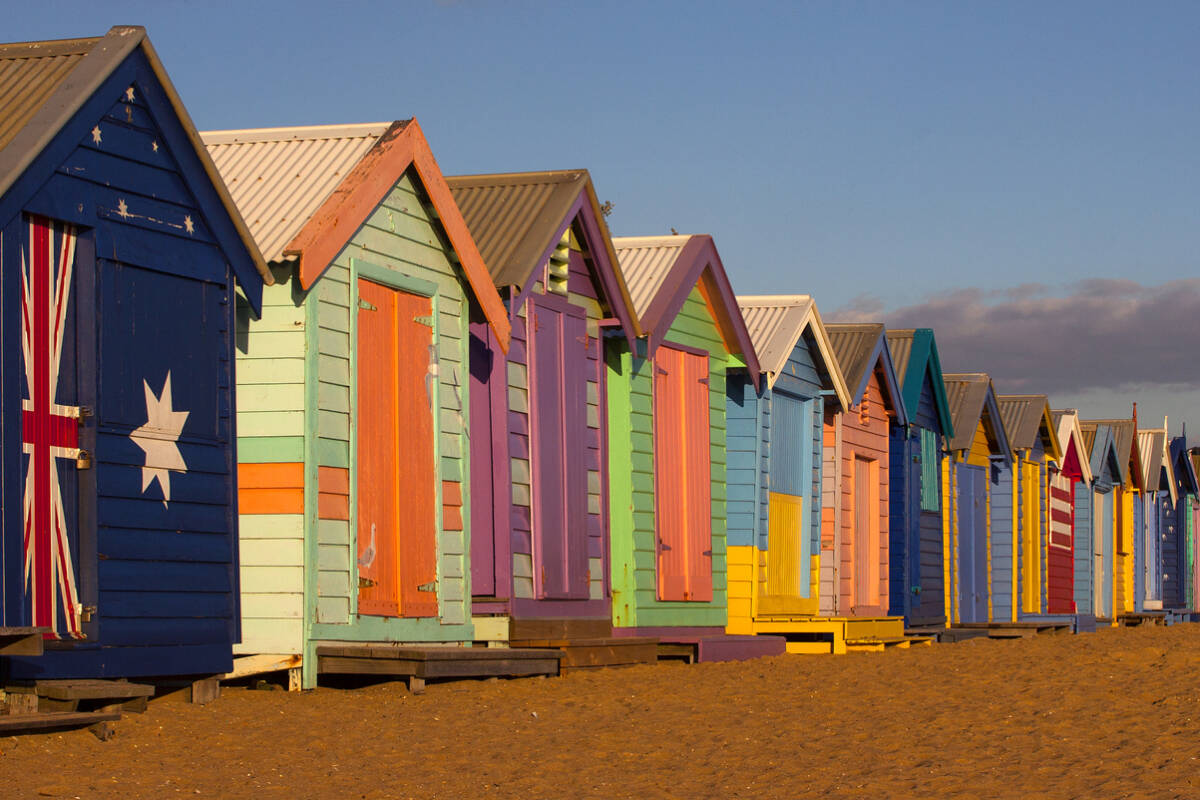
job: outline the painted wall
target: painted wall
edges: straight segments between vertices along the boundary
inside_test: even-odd
[[[823,590],[831,592],[832,608],[822,600],[821,612],[857,616],[883,616],[889,604],[889,544],[888,535],[890,462],[889,451],[890,416],[884,404],[884,395],[878,376],[872,373],[861,401],[846,412],[826,411],[824,429],[824,458],[828,463],[832,449],[839,464],[833,472],[834,495],[822,495],[833,505],[822,508],[821,571]],[[870,525],[869,537],[856,548],[855,532],[858,525],[855,518],[863,488],[869,492],[867,502],[870,506],[862,520]],[[867,559],[860,557],[869,549]]]
[[[1089,615],[1094,613],[1095,582],[1093,553],[1094,543],[1094,499],[1092,486],[1080,480],[1074,484],[1074,543],[1074,587],[1073,591],[1076,613]]]
[[[713,594],[711,602],[664,602],[657,599],[653,406],[653,363],[645,358],[645,340],[638,341],[636,355],[623,341],[607,340],[610,483],[613,619],[615,627],[724,627],[727,621],[726,544],[726,372],[731,361],[699,287],[693,289],[667,334],[666,340],[701,349],[709,354]]]
[[[242,519],[245,636],[239,653],[311,652],[313,639],[399,641],[470,641],[465,526],[469,502],[462,489],[467,463],[465,340],[468,322],[463,277],[411,171],[401,179],[309,292],[300,291],[291,264],[275,264],[278,285],[268,288],[262,320],[239,320],[239,490],[246,499]],[[434,422],[440,510],[436,544],[438,617],[410,618],[359,615],[355,486],[357,457],[355,418],[357,374],[356,341],[359,277],[398,282],[401,289],[433,294],[435,351],[428,380],[437,404]],[[305,685],[316,681],[313,652],[305,658]]]
[[[101,85],[0,200],[3,315],[11,338],[5,346],[2,411],[5,531],[22,531],[24,477],[22,398],[26,388],[19,331],[22,244],[28,232],[24,212],[74,224],[78,236],[67,326],[84,326],[64,341],[55,403],[92,408],[79,429],[80,447],[92,451],[92,469],[77,471],[71,462],[55,458],[78,575],[79,603],[96,607],[81,631],[89,640],[38,658],[10,660],[10,677],[117,677],[225,671],[239,630],[233,398],[234,294],[231,261],[246,258],[223,250],[218,231],[229,241],[233,225],[223,213],[209,219],[203,210],[220,208],[215,193],[147,61],[137,50]],[[173,412],[186,412],[176,444],[187,471],[166,471],[147,483],[147,456],[130,435],[148,423],[150,398],[164,402],[169,375]],[[1,602],[8,625],[28,625],[21,536],[4,539],[5,596]]]

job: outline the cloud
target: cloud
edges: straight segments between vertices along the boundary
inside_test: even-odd
[[[840,321],[882,320],[891,328],[928,327],[934,328],[944,371],[988,371],[1000,392],[1060,394],[1152,387],[1200,388],[1197,348],[1200,343],[1200,279],[1177,280],[1158,286],[1144,286],[1132,280],[1090,279],[1071,285],[1065,294],[1052,295],[1044,284],[1028,284],[1001,291],[961,289],[936,295],[916,304],[887,311],[878,297],[862,296],[827,317]]]

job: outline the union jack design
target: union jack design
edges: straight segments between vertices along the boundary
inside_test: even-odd
[[[60,482],[58,459],[75,459],[79,456],[78,441],[79,408],[56,403],[77,236],[73,227],[41,217],[30,217],[28,253],[22,248],[22,347],[28,399],[23,400],[22,433],[23,451],[28,457],[24,491],[24,580],[30,599],[32,625],[50,628],[47,638],[82,638],[80,607]],[[60,599],[64,619],[61,626],[58,620]]]

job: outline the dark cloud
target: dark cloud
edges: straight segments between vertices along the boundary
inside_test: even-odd
[[[937,295],[914,305],[886,311],[878,297],[858,296],[845,308],[828,315],[832,321],[881,320],[893,328],[933,327],[945,371],[988,371],[1000,391],[1007,393],[1076,393],[1096,389],[1166,386],[1193,389],[1200,387],[1200,279],[1179,280],[1151,288],[1129,280],[1091,279],[1070,286],[1065,294],[1051,295],[1043,284],[1029,284],[994,292],[966,288]]]

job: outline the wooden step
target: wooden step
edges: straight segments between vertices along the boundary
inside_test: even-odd
[[[422,693],[426,679],[443,678],[520,677],[559,674],[562,653],[556,649],[543,648],[478,647],[399,645],[384,643],[325,643],[317,646],[318,672],[326,674],[385,675],[406,678],[413,694]]]
[[[15,626],[0,626],[0,656],[41,656],[44,651],[44,634],[49,633],[50,629],[45,627]]]
[[[37,712],[67,712],[105,710],[122,710],[139,713],[146,710],[148,699],[155,694],[155,686],[121,680],[85,679],[61,679],[57,680],[40,680],[6,686],[6,692],[11,695],[35,695]],[[29,706],[34,705],[31,699]]]
[[[767,656],[781,655],[786,652],[787,640],[782,636],[766,635],[710,634],[680,634],[673,636],[666,633],[660,640],[658,647],[660,658],[681,658],[689,663],[745,660]]]
[[[510,643],[525,641],[604,639],[613,637],[613,627],[610,617],[593,619],[567,618],[540,618],[532,619],[510,618],[509,623],[509,632],[508,639]]]
[[[656,663],[658,656],[658,639],[654,637],[605,637],[600,638],[525,640],[511,642],[512,647],[525,648],[551,648],[562,652],[560,665],[563,670]]]
[[[96,712],[40,712],[28,714],[12,714],[0,715],[0,732],[8,734],[94,725],[98,723],[115,721],[121,718],[121,712]]]

